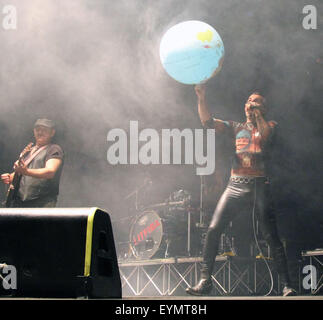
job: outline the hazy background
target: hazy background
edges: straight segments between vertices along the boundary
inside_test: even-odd
[[[276,152],[274,156],[275,202],[278,206],[277,214],[281,219],[280,229],[284,236],[302,238],[308,247],[322,246],[322,139],[322,13],[322,1],[308,1],[222,0],[165,0],[161,1],[133,0],[106,1],[100,0],[36,0],[30,1],[0,0],[0,8],[7,4],[16,5],[18,17],[17,30],[7,31],[0,29],[0,81],[1,115],[0,119],[1,145],[0,167],[2,172],[11,171],[12,164],[21,150],[32,138],[33,122],[40,117],[51,117],[58,125],[56,141],[63,147],[66,155],[59,200],[60,207],[98,206],[108,211],[113,219],[118,236],[129,232],[130,218],[120,227],[117,220],[136,215],[134,198],[124,199],[133,191],[142,185],[147,177],[152,183],[140,195],[142,204],[163,202],[173,192],[184,187],[199,201],[200,178],[195,175],[195,166],[156,165],[152,166],[111,166],[106,159],[108,145],[106,138],[108,131],[113,128],[129,129],[129,120],[139,120],[139,129],[150,128],[201,128],[196,107],[196,98],[193,87],[177,83],[164,72],[159,59],[159,43],[164,33],[174,24],[187,20],[201,20],[213,26],[223,39],[226,54],[222,71],[209,81],[207,95],[211,110],[219,118],[240,121],[244,120],[243,105],[248,95],[255,89],[263,90],[270,107],[270,117],[279,123]],[[229,139],[221,138],[217,143],[217,166],[215,176],[207,178],[209,185],[216,183],[220,191],[229,171],[231,146]],[[309,2],[317,7],[318,13],[318,30],[305,30],[302,26],[302,8]],[[212,198],[208,205],[213,209]]]

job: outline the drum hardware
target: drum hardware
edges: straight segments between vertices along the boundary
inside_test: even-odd
[[[167,221],[164,222],[160,215],[157,211],[153,210],[144,210],[141,214],[137,216],[132,225],[130,231],[130,247],[134,257],[138,259],[149,259],[156,255],[160,249],[162,242],[165,238],[166,227],[165,225]]]
[[[193,256],[195,247],[192,247],[192,237],[197,237],[197,232],[192,233],[193,229],[196,229],[193,218],[194,214],[198,210],[184,209],[181,207],[166,206],[159,204],[151,206],[140,214],[137,217],[132,224],[130,232],[130,246],[133,256],[137,259],[165,258],[175,256]]]
[[[189,209],[188,213],[188,217],[187,230],[187,250],[188,256],[191,256],[191,212]]]
[[[192,217],[191,204],[191,195],[188,191],[181,189],[171,194],[170,199],[171,200],[175,200],[176,204],[176,201],[182,203],[183,208],[186,209],[187,215],[187,255],[190,256],[192,255],[191,248],[191,222]]]
[[[175,215],[178,211],[182,211],[187,213],[187,243],[186,254],[191,257],[191,226],[192,228],[191,219],[192,212],[196,212],[196,208],[191,207],[191,194],[187,191],[182,189],[175,192],[173,192],[165,202],[151,205],[145,209],[154,209],[163,208],[169,213],[176,212]],[[170,244],[168,241],[165,253],[165,257],[168,256],[168,251]]]
[[[172,202],[168,202],[153,204],[146,207],[144,208],[147,209],[161,208],[166,207],[183,207],[183,208],[188,204],[184,201],[174,201]]]
[[[191,194],[185,190],[179,190],[174,192],[163,202],[143,206],[138,203],[138,195],[146,186],[151,184],[151,180],[147,182],[133,191],[124,199],[128,199],[135,196],[135,203],[136,213],[133,218],[129,236],[129,245],[132,256],[137,259],[165,258],[176,256],[193,256],[198,252],[200,254],[205,242],[205,238],[207,233],[210,215],[210,208],[205,206],[205,200],[206,176],[200,176],[200,188],[199,203],[192,205]],[[219,251],[226,255],[236,255],[234,239],[230,231],[232,225],[232,221],[229,228],[222,236]]]
[[[231,220],[227,229],[226,229],[224,233],[221,234],[219,249],[219,254],[223,256],[233,256],[237,255],[236,249],[235,246],[235,241],[234,237],[232,233],[233,224]]]
[[[129,259],[132,255],[130,248],[130,242],[128,241],[120,241],[116,243],[116,246],[118,250],[118,260],[125,260]]]
[[[187,191],[182,189],[172,193],[164,202],[153,204],[140,208],[138,201],[138,194],[143,188],[147,186],[147,182],[130,193],[125,199],[135,196],[135,208],[138,213],[133,220],[132,223],[129,236],[130,250],[134,258],[139,259],[149,259],[157,257],[161,257],[166,258],[172,256],[192,256],[197,253],[196,251],[201,249],[201,238],[206,229],[205,216],[203,205],[203,197],[205,178],[201,175],[200,198],[200,203],[199,207],[192,206],[191,199],[191,194]]]
[[[130,216],[124,217],[115,219],[111,219],[111,222],[114,223],[123,223],[127,221],[132,220],[136,217],[136,215],[132,215]]]
[[[139,210],[139,193],[148,186],[151,186],[152,182],[150,178],[146,178],[145,177],[144,182],[141,186],[138,187],[125,197],[124,200],[127,200],[135,196],[135,210]]]

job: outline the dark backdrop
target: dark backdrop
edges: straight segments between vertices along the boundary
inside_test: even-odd
[[[255,89],[262,90],[267,97],[270,112],[269,117],[279,123],[273,170],[275,190],[274,197],[282,236],[302,239],[306,247],[322,247],[322,217],[321,213],[322,165],[321,135],[322,129],[322,1],[310,1],[318,10],[318,29],[306,31],[302,26],[302,10],[307,1],[286,0],[281,2],[260,0],[235,1],[231,0],[127,1],[23,1],[12,0],[11,4],[17,5],[18,29],[9,31],[0,30],[0,41],[1,146],[0,167],[2,172],[9,171],[20,150],[32,139],[32,127],[36,118],[46,116],[54,119],[58,124],[56,141],[63,146],[66,156],[59,200],[60,207],[98,206],[108,211],[114,221],[136,215],[133,198],[124,199],[148,178],[153,182],[140,196],[142,203],[156,203],[164,201],[173,192],[179,189],[187,189],[199,200],[200,178],[195,175],[195,167],[190,165],[111,166],[106,159],[108,145],[106,137],[109,130],[115,128],[129,129],[129,120],[138,120],[140,128],[180,128],[201,128],[196,107],[196,98],[193,87],[177,83],[164,72],[159,59],[159,45],[162,35],[174,24],[187,20],[201,20],[213,26],[222,37],[226,53],[223,67],[220,73],[208,82],[207,98],[212,112],[219,118],[239,121],[244,119],[243,108],[245,99]],[[217,163],[215,175],[208,178],[208,183],[220,183],[220,190],[229,171],[231,146],[229,140],[217,141],[216,151]],[[126,219],[126,227],[117,234],[127,234],[131,221]],[[1,0],[0,5],[8,4]]]

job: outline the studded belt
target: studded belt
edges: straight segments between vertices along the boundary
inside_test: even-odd
[[[253,184],[256,180],[264,180],[264,182],[269,182],[269,181],[268,177],[256,177],[238,176],[232,176],[231,178],[230,176],[230,181],[238,183]]]

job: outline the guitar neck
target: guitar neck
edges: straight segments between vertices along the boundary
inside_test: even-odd
[[[21,178],[22,176],[16,172],[14,172],[13,175],[11,183],[9,185],[9,189],[8,187],[6,202],[6,207],[10,207],[12,204],[14,200],[17,195]],[[18,159],[18,165],[22,165],[22,161],[26,154],[31,151],[32,143],[29,143],[21,153]]]

